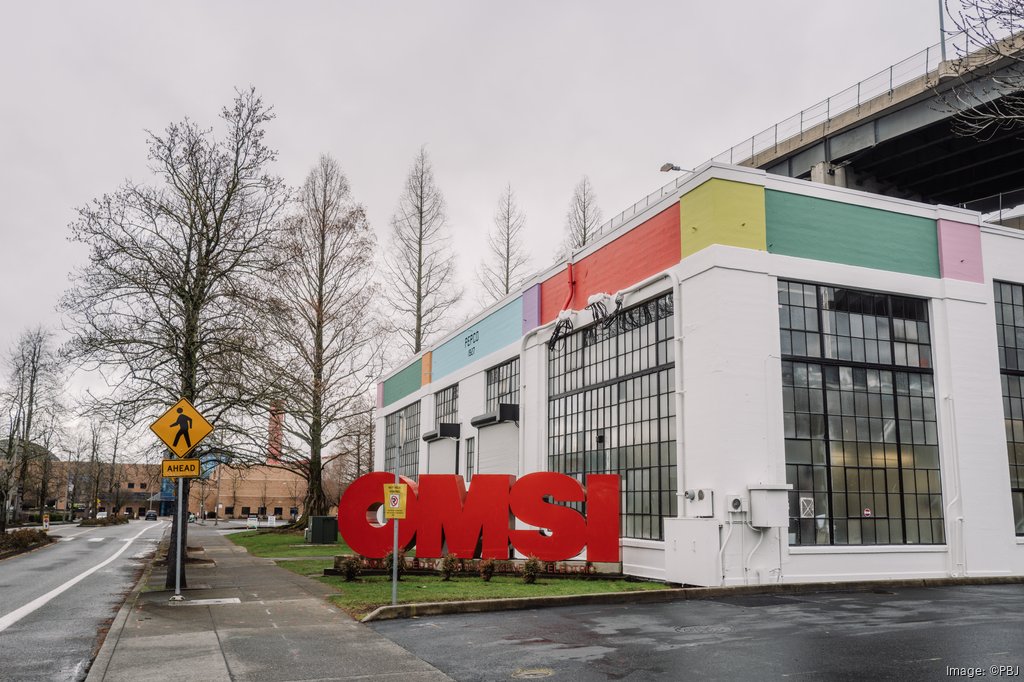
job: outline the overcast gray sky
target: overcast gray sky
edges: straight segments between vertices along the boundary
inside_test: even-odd
[[[37,324],[60,326],[55,306],[71,270],[82,263],[84,252],[66,239],[75,208],[131,179],[146,180],[145,131],[188,116],[210,125],[237,88],[253,85],[277,111],[267,141],[280,152],[276,172],[297,186],[321,152],[336,156],[383,243],[404,178],[420,144],[426,144],[448,204],[450,228],[459,246],[461,279],[472,296],[474,273],[502,186],[510,181],[527,215],[527,242],[537,268],[549,262],[561,235],[572,189],[584,173],[590,175],[606,220],[670,179],[657,170],[665,160],[690,168],[778,121],[938,41],[938,13],[936,0],[735,0],[731,2],[252,2],[0,2],[0,352],[9,347],[22,329]]]

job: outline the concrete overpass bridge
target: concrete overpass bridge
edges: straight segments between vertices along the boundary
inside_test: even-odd
[[[713,160],[759,168],[772,173],[936,204],[963,205],[986,213],[1024,204],[1024,128],[997,130],[984,139],[956,134],[953,119],[955,112],[973,106],[990,106],[1003,96],[996,79],[1011,73],[1021,76],[1024,56],[1024,35],[1019,34],[972,52],[963,47],[954,51],[959,57],[942,62],[940,46],[933,46],[771,127],[716,156]]]

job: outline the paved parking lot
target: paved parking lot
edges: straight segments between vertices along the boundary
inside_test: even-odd
[[[1002,666],[1020,666],[1018,678],[1024,680],[1024,585],[995,585],[779,595],[748,595],[708,600],[625,606],[587,606],[513,612],[430,617],[373,623],[372,627],[457,680],[501,680],[529,678],[572,680],[901,679],[956,679],[946,668],[983,668],[986,677],[1006,676]]]

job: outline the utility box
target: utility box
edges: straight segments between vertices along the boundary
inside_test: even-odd
[[[668,582],[700,586],[718,586],[722,584],[721,566],[719,558],[720,544],[720,525],[717,519],[691,518],[668,518],[664,520],[665,536],[665,577]]]
[[[762,528],[788,527],[789,521],[788,492],[792,489],[792,485],[786,484],[766,484],[749,487],[749,501],[750,523],[753,527]]]
[[[309,540],[310,544],[336,544],[338,535],[338,521],[336,517],[330,516],[312,516],[309,520]]]

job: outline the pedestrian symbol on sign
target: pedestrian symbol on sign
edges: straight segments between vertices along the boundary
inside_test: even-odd
[[[176,448],[180,438],[184,437],[185,441],[186,447],[191,448],[191,440],[189,436],[189,430],[191,429],[193,420],[188,416],[183,413],[184,409],[180,407],[176,409],[178,417],[174,424],[178,429],[178,431],[174,438],[172,447]]]
[[[151,429],[170,450],[178,457],[184,457],[215,429],[184,397],[174,405],[151,425]]]

